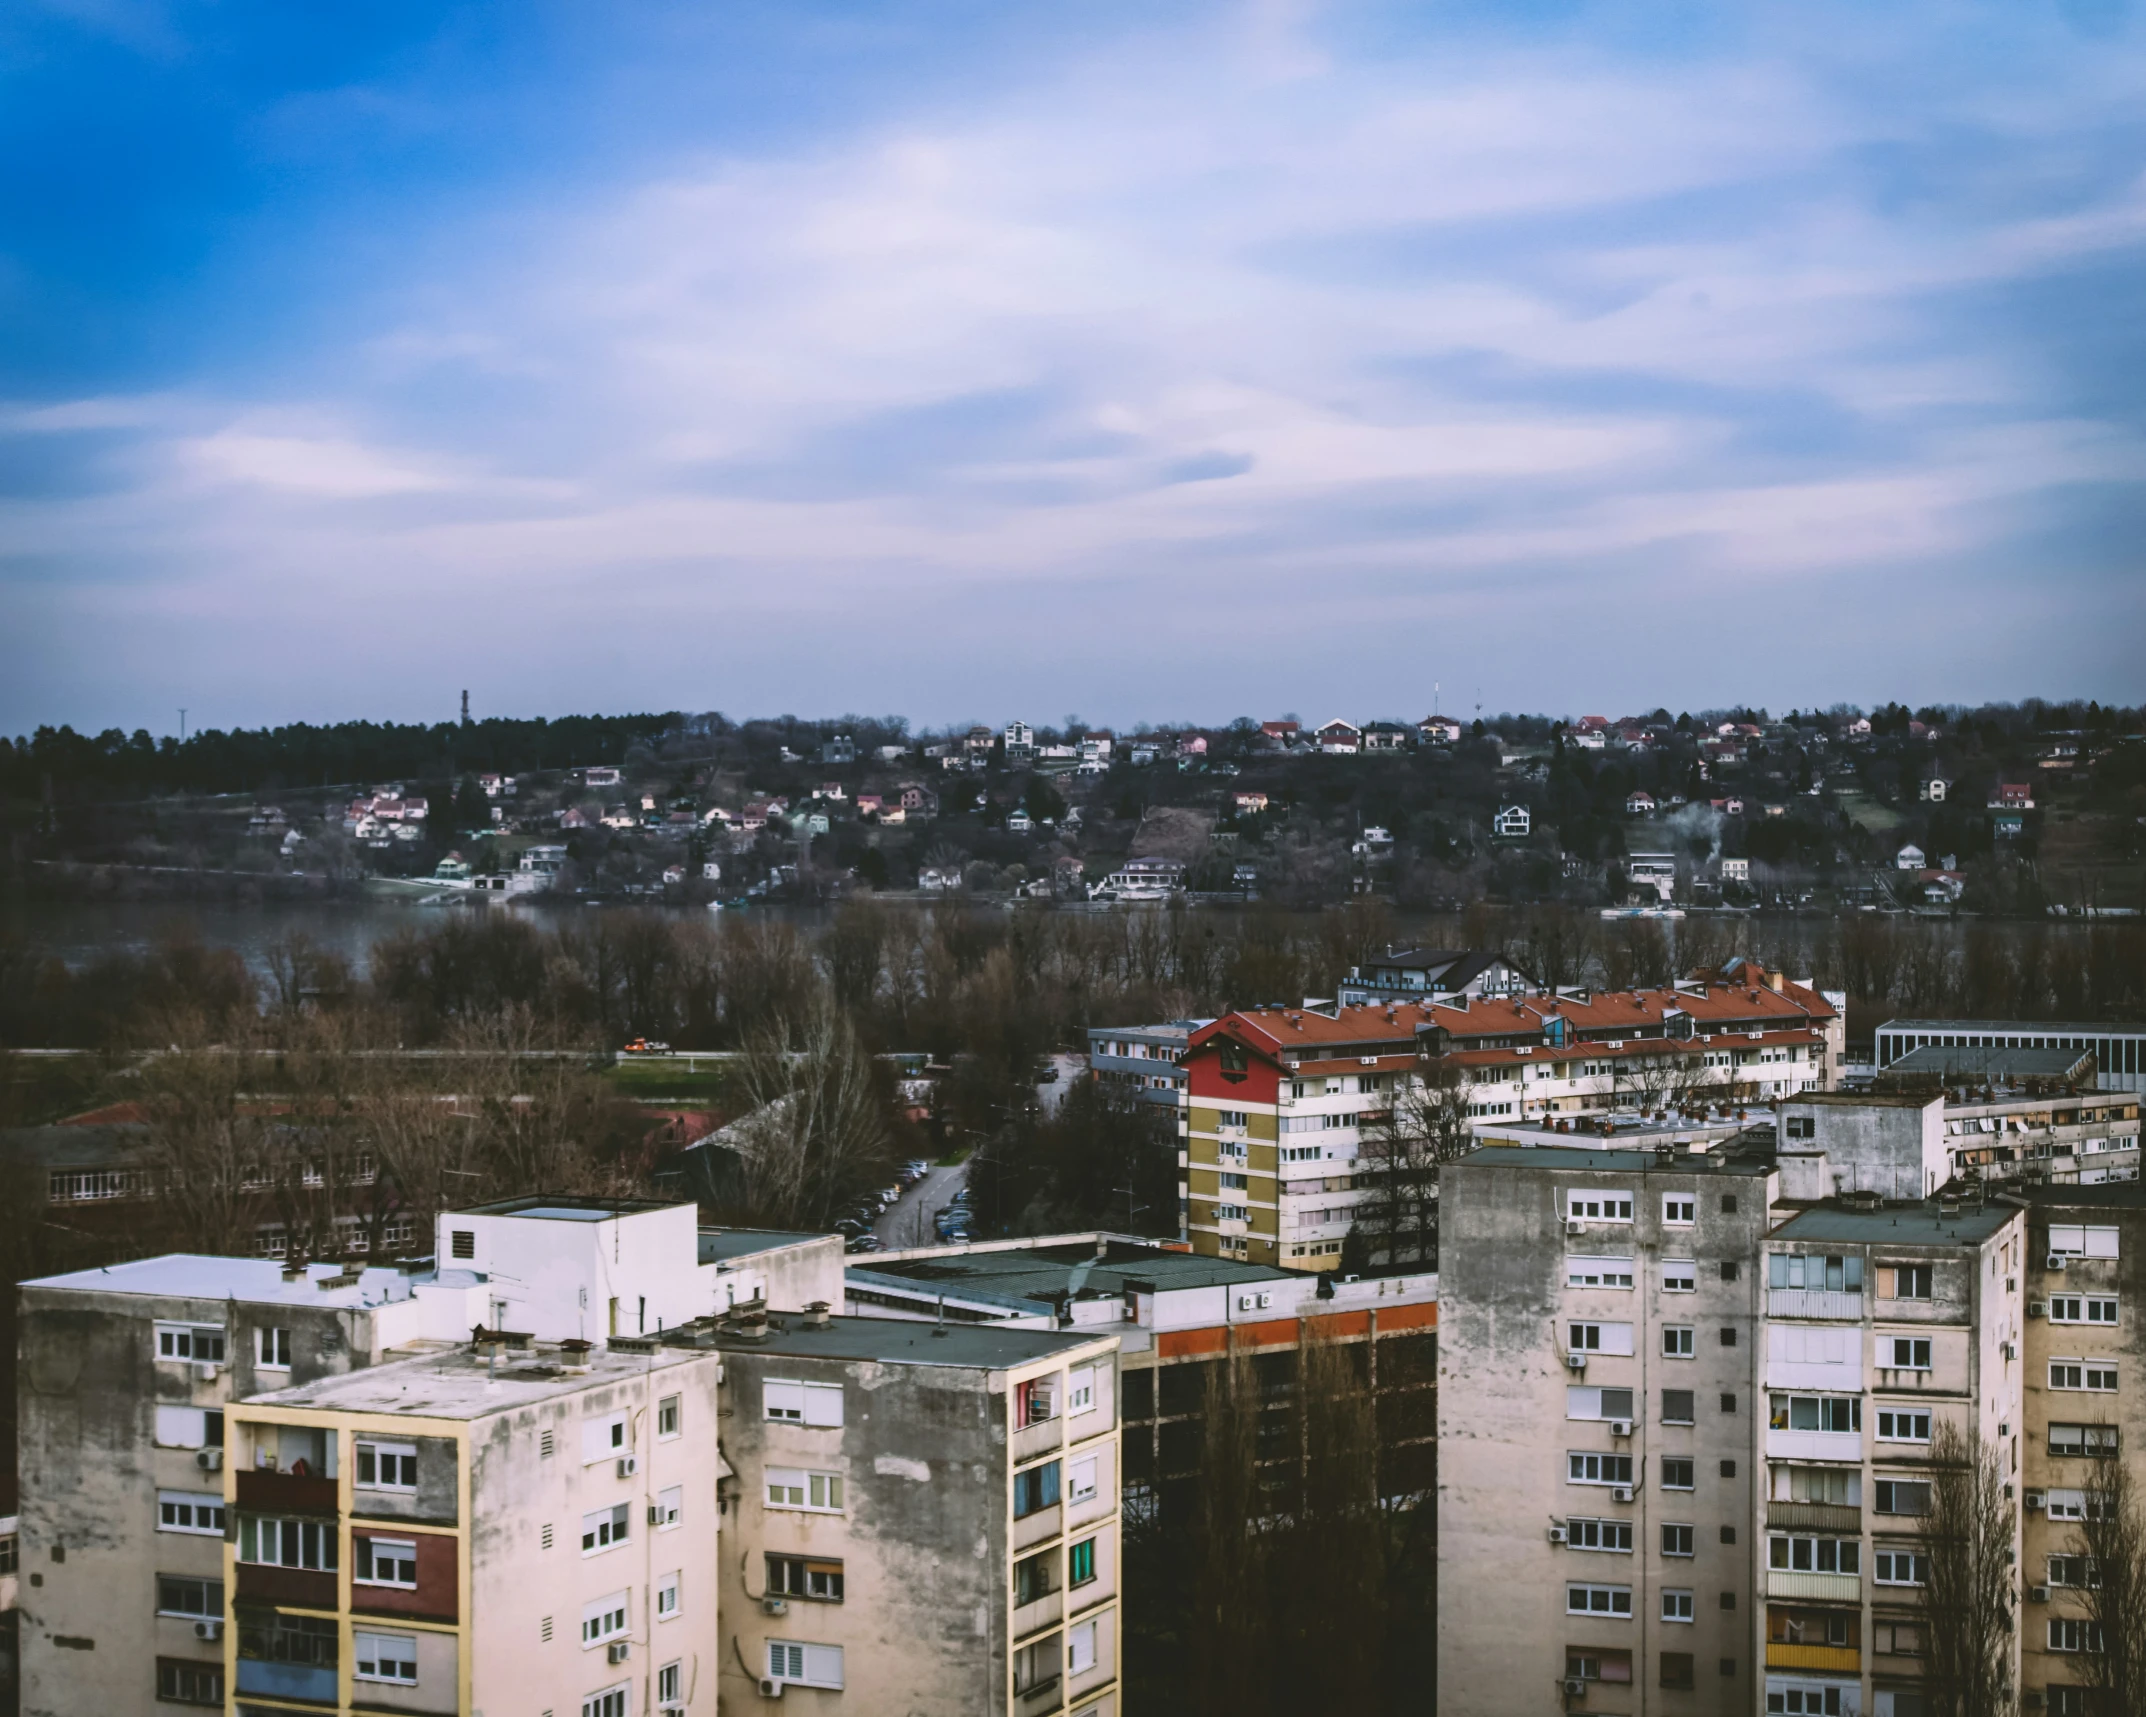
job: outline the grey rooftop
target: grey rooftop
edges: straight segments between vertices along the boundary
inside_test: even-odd
[[[717,1350],[732,1354],[765,1353],[791,1358],[811,1358],[896,1365],[926,1365],[988,1370],[1008,1369],[1115,1338],[1115,1331],[1073,1334],[965,1323],[940,1325],[914,1320],[833,1316],[822,1327],[812,1327],[799,1314],[772,1314],[765,1338],[748,1337],[729,1325],[719,1325],[712,1334]]]
[[[829,1231],[781,1231],[735,1228],[703,1228],[698,1231],[698,1261],[702,1264],[727,1262],[732,1260],[818,1241],[837,1238]]]
[[[249,1303],[361,1308],[409,1298],[414,1283],[435,1281],[458,1286],[474,1285],[480,1278],[468,1271],[426,1272],[415,1276],[393,1267],[367,1267],[346,1285],[323,1289],[322,1282],[344,1276],[340,1264],[309,1263],[301,1276],[286,1277],[282,1263],[274,1259],[169,1253],[158,1257],[67,1273],[23,1283],[26,1288]]]
[[[586,1369],[566,1370],[558,1349],[545,1343],[521,1352],[502,1352],[496,1360],[472,1345],[464,1344],[386,1362],[289,1389],[252,1395],[228,1408],[233,1417],[243,1420],[247,1408],[265,1405],[361,1413],[400,1414],[438,1419],[474,1420],[713,1357],[690,1348],[647,1346],[595,1349],[586,1355]]]
[[[1770,1173],[1773,1165],[1766,1155],[1727,1154],[1721,1151],[1678,1153],[1664,1158],[1652,1150],[1590,1149],[1586,1147],[1486,1145],[1446,1165],[1445,1172],[1486,1168],[1521,1168],[1576,1173],[1663,1173],[1709,1176],[1730,1174],[1757,1177]]]
[[[1773,1230],[1770,1239],[1784,1241],[1865,1243],[1929,1246],[1978,1246],[2020,1214],[2020,1206],[2009,1202],[1991,1202],[1946,1213],[1935,1200],[1908,1204],[1888,1204],[1865,1210],[1831,1202],[1803,1211]]]

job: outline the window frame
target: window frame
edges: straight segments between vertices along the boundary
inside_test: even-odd
[[[224,1537],[229,1516],[228,1507],[221,1493],[200,1493],[160,1488],[157,1494],[157,1531],[182,1535]],[[178,1523],[166,1519],[166,1510],[185,1508],[195,1516],[205,1510],[214,1511],[213,1524]]]
[[[1632,1587],[1627,1584],[1575,1581],[1569,1580],[1565,1583],[1566,1615],[1599,1616],[1622,1620],[1632,1620]],[[1576,1594],[1585,1594],[1586,1601],[1576,1607],[1574,1601]],[[1599,1596],[1603,1601],[1598,1606],[1595,1601]]]
[[[416,1539],[381,1536],[368,1532],[353,1532],[353,1583],[387,1589],[416,1590],[419,1584]],[[408,1578],[395,1577],[383,1578],[379,1575],[380,1550],[383,1545],[407,1550],[407,1556],[393,1556],[389,1560],[398,1566],[407,1564]]]
[[[386,1632],[370,1627],[353,1629],[352,1650],[352,1672],[354,1681],[414,1688],[419,1682],[416,1635]],[[394,1642],[406,1647],[410,1655],[386,1660],[378,1642]],[[367,1671],[365,1652],[367,1641],[375,1642],[372,1655],[373,1669]],[[396,1673],[384,1672],[380,1667],[383,1662],[393,1662]]]
[[[763,1469],[762,1497],[763,1507],[780,1511],[840,1515],[846,1512],[846,1478],[844,1474],[821,1469],[798,1469],[770,1466]],[[801,1500],[777,1499],[773,1493],[778,1489],[786,1492],[795,1491]],[[816,1502],[811,1499],[816,1493],[824,1500]],[[791,1477],[801,1482],[794,1484],[787,1482]]]
[[[414,1443],[387,1442],[371,1436],[353,1441],[353,1487],[359,1489],[415,1494],[419,1487],[418,1446]],[[395,1463],[398,1471],[407,1470],[408,1478],[389,1480],[380,1477],[383,1461]]]
[[[632,1505],[623,1502],[584,1512],[581,1518],[581,1557],[586,1558],[608,1553],[632,1541]]]

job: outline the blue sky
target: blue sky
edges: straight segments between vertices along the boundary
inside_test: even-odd
[[[1473,704],[1554,711],[2076,695],[2137,701],[2146,612],[2146,21],[2124,0],[1889,5],[1225,4],[255,4],[246,0],[27,0],[0,19],[0,729],[64,720],[91,727],[446,716],[464,686],[484,713],[675,707],[1127,722],[1295,712],[1409,716]]]

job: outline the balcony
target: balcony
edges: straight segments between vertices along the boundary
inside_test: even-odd
[[[1863,1299],[1860,1291],[1785,1288],[1768,1290],[1768,1317],[1840,1321],[1861,1321],[1863,1314]]]
[[[1766,1525],[1773,1530],[1796,1530],[1850,1536],[1859,1535],[1862,1529],[1861,1508],[1853,1506],[1806,1502],[1776,1502],[1767,1503]]]
[[[1054,1417],[1016,1429],[1013,1435],[1013,1459],[1016,1464],[1023,1464],[1034,1458],[1058,1448],[1062,1441],[1062,1421]]]
[[[338,1673],[335,1667],[299,1664],[240,1658],[237,1665],[237,1689],[239,1693],[294,1700],[333,1706],[338,1700]]]
[[[1860,1671],[1860,1653],[1858,1648],[1769,1642],[1766,1649],[1766,1665],[1768,1669],[1816,1671],[1854,1674]]]
[[[236,1594],[239,1598],[308,1609],[333,1610],[338,1607],[338,1575],[333,1572],[294,1569],[277,1566],[241,1563],[236,1568]]]
[[[339,1489],[337,1479],[317,1476],[296,1476],[272,1471],[241,1469],[237,1474],[237,1507],[244,1512],[281,1515],[337,1515],[339,1507]]]
[[[1859,1463],[1863,1456],[1863,1438],[1860,1432],[1799,1431],[1768,1428],[1766,1435],[1766,1454],[1769,1459],[1826,1461]]]
[[[1861,1577],[1856,1574],[1831,1573],[1768,1569],[1764,1575],[1766,1596],[1772,1599],[1805,1599],[1852,1604],[1861,1602]]]

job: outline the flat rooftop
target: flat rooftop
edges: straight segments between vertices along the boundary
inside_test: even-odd
[[[1473,1168],[1526,1168],[1593,1173],[1611,1172],[1762,1176],[1772,1171],[1769,1158],[1708,1152],[1679,1153],[1664,1160],[1653,1150],[1497,1144],[1486,1145],[1445,1166],[1448,1171]]]
[[[1938,1093],[1916,1094],[1892,1092],[1875,1092],[1813,1091],[1797,1093],[1779,1100],[1780,1106],[1857,1107],[1889,1107],[1921,1109],[1942,1100]]]
[[[847,1275],[863,1284],[906,1289],[928,1296],[939,1291],[1027,1312],[1054,1305],[1067,1296],[1089,1299],[1121,1297],[1133,1282],[1157,1292],[1271,1282],[1297,1274],[1270,1265],[1255,1265],[1114,1239],[1086,1240],[1032,1246],[921,1250],[905,1254],[869,1255],[850,1261]]]
[[[1931,1046],[1917,1048],[1888,1064],[1883,1071],[1888,1076],[1925,1074],[1940,1078],[1971,1076],[1977,1079],[1999,1081],[2026,1078],[2063,1079],[2084,1068],[2091,1055],[2090,1051],[2002,1046]]]
[[[708,1358],[706,1351],[669,1347],[641,1350],[597,1349],[589,1353],[587,1371],[565,1372],[556,1349],[539,1346],[526,1353],[500,1354],[495,1368],[487,1355],[466,1344],[359,1369],[298,1387],[251,1396],[230,1406],[232,1416],[243,1418],[246,1407],[264,1405],[369,1413],[399,1413],[438,1419],[477,1419]]]
[[[755,1352],[846,1361],[945,1366],[967,1369],[1006,1369],[1115,1338],[1114,1329],[1076,1335],[965,1322],[940,1325],[914,1320],[833,1316],[824,1327],[809,1327],[799,1314],[773,1314],[765,1339],[750,1339],[724,1325],[715,1329],[716,1348],[725,1352]]]
[[[340,1264],[309,1263],[300,1277],[288,1278],[279,1260],[171,1253],[159,1257],[66,1273],[23,1283],[25,1287],[153,1297],[235,1301],[248,1304],[287,1304],[359,1308],[408,1299],[415,1284],[436,1282],[457,1286],[472,1286],[482,1278],[469,1271],[426,1272],[413,1276],[393,1267],[367,1267],[346,1285],[324,1289],[322,1282],[344,1276]]]
[[[2042,1036],[2056,1034],[2128,1036],[2146,1035],[2146,1024],[2107,1022],[1992,1020],[1988,1019],[1897,1018],[1885,1021],[1875,1029],[1880,1032],[1891,1031],[1942,1032],[1983,1031]]]
[[[590,1198],[571,1195],[536,1194],[465,1206],[447,1214],[520,1217],[525,1219],[591,1222],[674,1208],[680,1201]]]
[[[702,1264],[726,1262],[760,1253],[774,1251],[815,1241],[838,1239],[831,1231],[773,1231],[749,1229],[705,1229],[698,1230],[698,1261]]]
[[[2020,1213],[2016,1204],[1992,1202],[1946,1214],[1935,1200],[1909,1204],[1890,1204],[1867,1210],[1829,1202],[1803,1211],[1773,1230],[1770,1239],[1795,1241],[1979,1246]]]
[[[2146,1209],[2146,1181],[2131,1180],[2087,1185],[2063,1183],[2016,1186],[2007,1181],[2006,1191],[2025,1198],[2038,1209],[2069,1207],[2105,1210]]]

